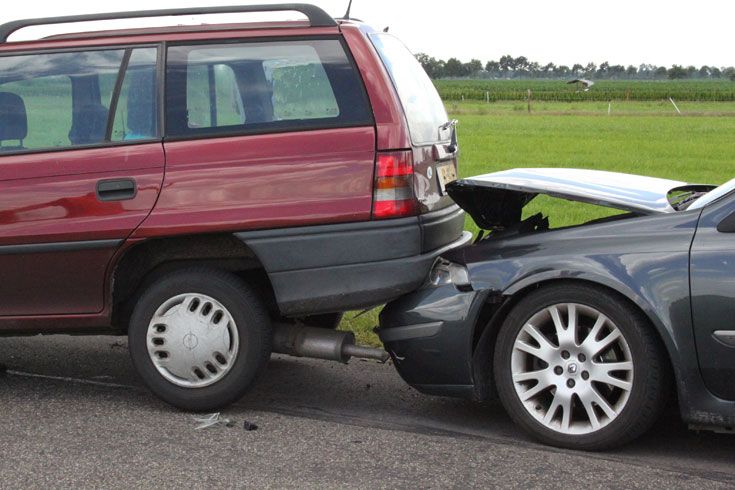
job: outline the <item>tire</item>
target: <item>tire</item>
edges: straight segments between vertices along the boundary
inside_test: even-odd
[[[513,308],[501,327],[495,347],[493,370],[499,397],[510,417],[525,431],[545,444],[565,448],[595,451],[620,446],[640,436],[655,422],[667,399],[669,380],[668,364],[661,344],[643,314],[611,292],[597,286],[577,284],[544,287],[531,293]],[[570,327],[570,318],[576,318],[574,331]]]
[[[232,274],[208,268],[188,268],[161,276],[142,291],[132,314],[128,333],[130,354],[135,367],[144,382],[152,392],[167,403],[187,411],[213,411],[224,407],[241,398],[250,388],[263,370],[270,355],[272,334],[269,317],[258,296],[249,286]]]

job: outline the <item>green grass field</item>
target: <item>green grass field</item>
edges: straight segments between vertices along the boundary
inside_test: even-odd
[[[619,171],[696,182],[720,184],[735,176],[735,116],[735,103],[690,103],[681,105],[684,116],[678,116],[671,105],[651,103],[627,103],[625,111],[607,116],[607,104],[591,103],[577,103],[570,110],[569,103],[545,103],[545,109],[528,114],[525,107],[519,111],[513,103],[482,104],[449,102],[448,107],[452,117],[459,119],[460,156],[460,176],[464,177],[517,167],[569,167]],[[583,222],[615,212],[600,207],[540,197],[528,205],[527,213],[542,212],[550,216],[551,224],[556,227]],[[347,314],[341,328],[354,331],[360,341],[376,345],[380,342],[371,330],[377,323],[377,310],[355,319],[354,311]],[[474,232],[478,229],[468,220],[467,229]]]
[[[646,101],[665,100],[672,96],[675,100],[686,101],[735,101],[735,82],[726,79],[710,80],[599,80],[586,92],[578,92],[576,87],[563,80],[522,80],[438,80],[434,82],[444,101],[464,100],[486,101],[488,97],[493,101],[526,100],[530,88],[533,100],[564,101]]]
[[[601,101],[567,102],[541,101],[534,100],[531,104],[531,114],[537,115],[541,114],[567,116],[587,115],[594,116],[619,116],[623,115],[638,116],[678,117],[715,116],[735,116],[735,102],[716,102],[676,101],[676,107],[668,100],[644,101]],[[491,115],[528,114],[528,103],[524,101],[499,101],[490,103],[475,101],[448,101],[447,110],[455,117],[467,115]],[[681,113],[677,113],[677,107]]]

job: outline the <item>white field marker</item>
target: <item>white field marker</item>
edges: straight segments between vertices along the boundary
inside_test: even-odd
[[[669,99],[672,104],[676,110],[678,114],[682,114],[680,110],[674,101],[672,97],[669,97]]]

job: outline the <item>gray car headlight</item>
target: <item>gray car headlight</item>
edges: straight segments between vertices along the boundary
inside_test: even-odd
[[[463,266],[443,259],[438,259],[430,273],[429,282],[431,285],[438,286],[446,284],[452,284],[458,287],[467,287],[471,285],[467,269]]]

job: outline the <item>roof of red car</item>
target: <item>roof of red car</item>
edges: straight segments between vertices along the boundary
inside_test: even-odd
[[[106,30],[57,34],[36,40],[0,43],[0,51],[9,51],[45,49],[51,49],[59,47],[77,47],[107,45],[150,43],[165,41],[222,39],[236,37],[267,37],[283,35],[319,35],[339,33],[341,22],[335,27],[310,27],[309,21],[285,21],[281,22],[262,22],[186,25]]]
[[[306,4],[273,4],[271,5],[252,5],[225,7],[209,7],[122,12],[21,20],[0,25],[0,51],[52,48],[62,46],[87,46],[103,44],[145,43],[162,41],[216,39],[235,35],[245,37],[267,36],[288,35],[338,33],[342,20],[333,19],[324,11],[318,7]],[[79,24],[87,22],[132,21],[134,26],[137,19],[245,13],[283,12],[284,11],[297,11],[306,16],[309,20],[299,20],[268,22],[208,23],[194,25],[176,25],[149,27],[135,27],[62,33],[35,40],[14,42],[8,38],[16,31],[31,27],[57,25],[68,25],[70,29],[84,29]]]
[[[202,32],[229,30],[278,29],[309,28],[310,24],[306,21],[282,21],[278,22],[231,23],[213,24],[183,25],[139,28],[115,29],[92,31],[86,31],[60,34],[44,37],[45,40],[69,39],[80,39],[110,37],[127,36],[135,36],[159,34]]]

